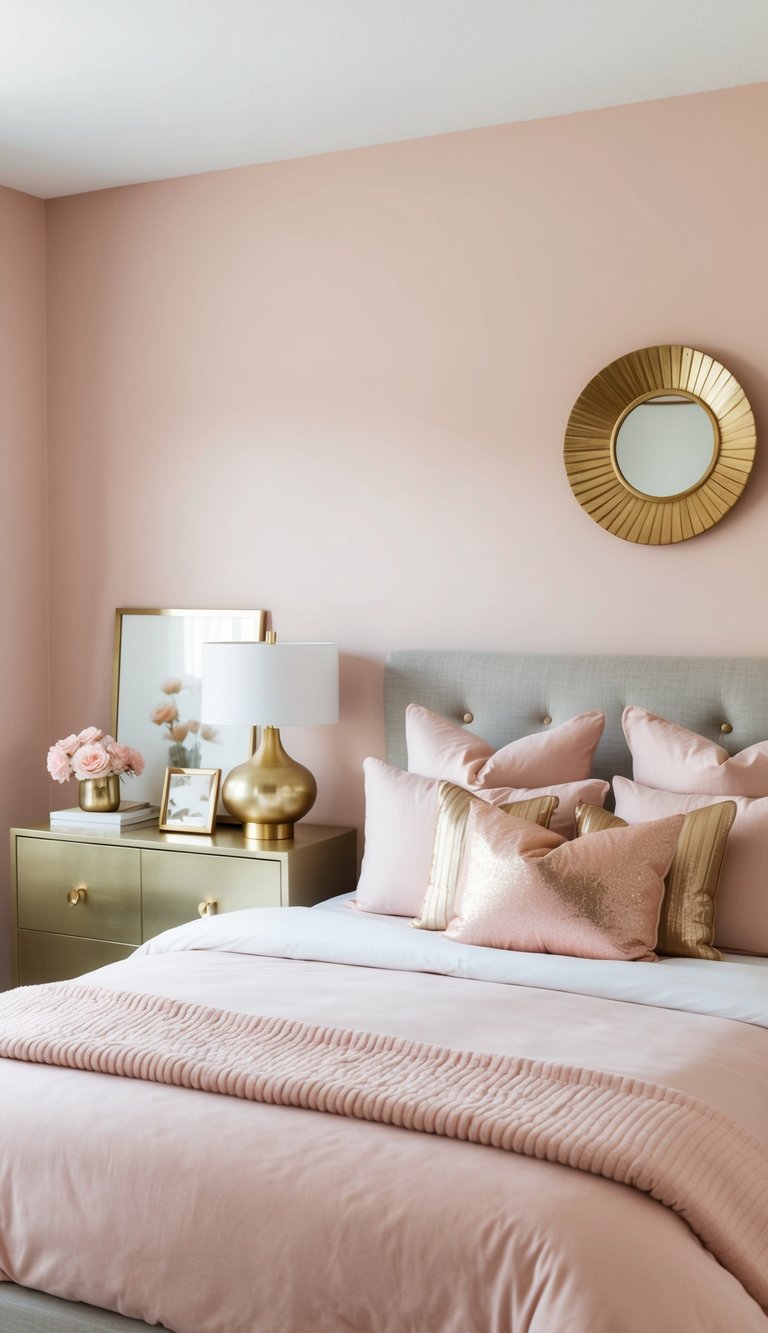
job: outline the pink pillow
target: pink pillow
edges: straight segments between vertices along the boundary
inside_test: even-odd
[[[593,755],[605,727],[605,714],[599,711],[585,712],[556,727],[514,741],[495,752],[490,745],[458,725],[420,705],[410,704],[406,710],[406,736],[409,771],[431,778],[440,778],[472,790],[505,786],[547,787],[551,783],[564,783],[586,779],[590,776]]]
[[[664,892],[664,877],[670,865],[683,821],[682,815],[630,828],[608,829],[568,843],[550,831],[485,806],[474,805],[470,811],[457,893],[459,911],[444,933],[449,938],[471,944],[522,951],[553,953],[598,959],[654,961],[659,918]]]
[[[721,949],[768,955],[768,811],[768,798],[733,797],[737,812],[728,840],[715,905],[715,944]],[[631,825],[701,808],[712,803],[711,795],[686,795],[648,788],[615,776],[616,814]]]
[[[436,820],[439,781],[395,768],[375,758],[367,758],[364,763],[366,809],[365,818],[365,848],[355,901],[358,907],[368,912],[415,917],[420,914],[429,881]],[[575,805],[581,801],[601,805],[608,790],[608,783],[595,779],[534,789],[499,788],[474,793],[492,804],[504,804],[550,793],[558,796],[560,803],[552,818],[552,827],[573,837]]]
[[[731,757],[721,746],[677,724],[655,715],[638,706],[630,705],[624,709],[622,721],[627,743],[632,754],[634,779],[641,784],[671,792],[727,797],[768,797],[768,741],[756,743]]]

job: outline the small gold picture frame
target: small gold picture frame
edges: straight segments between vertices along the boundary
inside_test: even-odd
[[[198,769],[170,767],[166,769],[159,818],[159,829],[163,832],[196,833],[210,835],[215,829],[221,773],[221,769]]]

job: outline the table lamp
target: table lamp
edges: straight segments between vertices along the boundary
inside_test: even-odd
[[[271,630],[265,642],[211,642],[203,645],[201,720],[219,725],[255,725],[263,728],[260,744],[251,759],[231,770],[223,783],[222,798],[225,808],[236,820],[242,821],[245,837],[272,840],[294,838],[294,824],[308,813],[315,801],[318,788],[311,772],[287,755],[280,738],[279,727],[329,724],[338,721],[338,646],[330,643],[277,643]]]

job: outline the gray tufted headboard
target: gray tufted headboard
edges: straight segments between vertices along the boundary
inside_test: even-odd
[[[497,748],[515,738],[544,729],[546,717],[555,725],[586,709],[601,708],[606,712],[606,729],[595,756],[594,775],[610,780],[615,773],[631,777],[631,759],[621,728],[621,713],[626,704],[635,703],[717,741],[732,753],[768,737],[768,658],[556,655],[461,651],[403,651],[393,653],[386,664],[384,689],[387,754],[390,762],[404,768],[407,762],[404,727],[405,705],[414,701],[461,724],[465,714],[473,714],[469,729]]]

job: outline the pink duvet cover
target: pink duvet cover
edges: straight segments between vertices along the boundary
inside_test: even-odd
[[[768,1333],[768,1319],[738,1281],[706,1251],[680,1216],[639,1191],[567,1166],[379,1124],[86,1072],[0,1060],[0,1271],[11,1280],[190,1333],[293,1333],[341,1329],[394,1333],[637,1333],[673,1329],[689,1333]],[[287,910],[235,914],[168,933],[132,959],[92,975],[98,985],[179,998],[242,1013],[272,1015],[517,1057],[573,1064],[653,1082],[696,1098],[733,1120],[768,1152],[768,969],[748,964],[591,964],[522,955],[507,957],[439,940],[412,941],[419,933],[349,912]],[[660,1004],[649,1003],[653,973]]]

